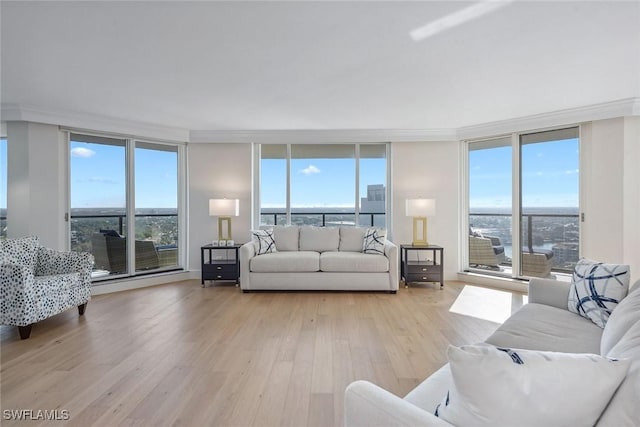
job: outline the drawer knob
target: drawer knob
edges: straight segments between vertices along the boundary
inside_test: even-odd
[[[222,277],[223,276],[219,275],[215,277],[218,279],[221,279]]]
[[[426,268],[422,268],[422,271],[427,271],[427,269]]]
[[[217,268],[216,266],[217,270],[222,270],[222,266],[217,266]]]

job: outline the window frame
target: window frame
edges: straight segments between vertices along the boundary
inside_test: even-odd
[[[354,211],[354,226],[360,226],[360,198],[361,194],[360,189],[360,147],[363,145],[381,145],[385,147],[385,222],[385,226],[390,236],[392,225],[391,194],[391,155],[390,142],[368,142],[346,143],[334,143],[330,142],[322,143],[310,143],[297,142],[293,143],[252,143],[253,161],[253,192],[252,201],[253,205],[251,221],[251,225],[252,229],[273,227],[271,225],[261,224],[261,163],[262,157],[261,152],[262,146],[269,145],[282,145],[286,146],[286,155],[285,159],[286,175],[286,194],[285,201],[286,225],[291,225],[291,185],[292,175],[291,171],[292,149],[292,145],[315,145],[319,146],[328,145],[353,145],[355,150],[355,175],[354,184],[355,188]]]
[[[559,134],[575,129],[577,133],[579,151],[578,162],[581,171],[583,162],[582,135],[582,124],[571,124],[540,129],[522,131],[470,139],[461,140],[461,163],[463,175],[461,182],[461,204],[462,208],[460,242],[460,271],[494,277],[521,280],[527,280],[531,277],[521,275],[522,251],[521,233],[522,203],[522,159],[521,144],[522,138],[547,132],[555,132]],[[512,184],[511,220],[512,247],[514,251],[512,258],[512,274],[498,274],[480,269],[470,267],[469,260],[469,236],[470,223],[469,219],[470,211],[469,201],[470,189],[469,153],[471,145],[502,139],[510,139],[512,152],[511,166]],[[583,174],[580,172],[578,194],[578,216],[582,211],[583,198],[582,189]],[[582,221],[579,217],[579,257],[582,253]]]
[[[188,246],[187,207],[187,180],[186,173],[187,151],[187,144],[183,142],[155,139],[141,138],[134,136],[65,128],[60,131],[64,133],[67,156],[66,172],[67,180],[67,206],[66,241],[70,248],[71,240],[71,166],[70,155],[72,134],[104,139],[123,140],[125,149],[126,199],[125,213],[127,245],[127,269],[126,273],[97,277],[92,279],[92,285],[105,284],[113,280],[136,277],[152,274],[160,274],[184,269],[188,263],[187,250]],[[145,145],[164,145],[176,147],[177,161],[177,184],[178,248],[177,266],[175,266],[144,271],[136,271],[135,258],[135,151],[138,143]]]

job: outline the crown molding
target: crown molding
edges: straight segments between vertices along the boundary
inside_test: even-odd
[[[580,107],[560,110],[551,112],[475,125],[458,128],[456,137],[460,140],[494,136],[498,135],[559,126],[569,125],[598,120],[629,116],[640,115],[640,97],[634,97]]]
[[[188,129],[175,128],[159,125],[109,117],[100,115],[83,112],[47,109],[30,105],[2,103],[0,116],[4,122],[11,121],[24,121],[48,124],[66,127],[116,133],[124,135],[128,135],[172,141],[184,142],[188,141],[189,133]]]
[[[190,130],[108,117],[89,113],[48,109],[29,105],[5,103],[1,104],[0,116],[3,122],[10,121],[29,121],[81,129],[110,132],[141,137],[192,143],[346,143],[361,142],[410,142],[453,141],[479,138],[532,130],[583,123],[584,122],[630,116],[640,116],[640,96],[614,101],[493,122],[456,128],[400,130],[401,129],[343,129],[255,130]]]
[[[195,130],[190,132],[190,143],[310,143],[339,143],[372,142],[450,141],[456,140],[456,129],[409,130],[369,129],[371,130],[357,129],[327,130],[322,129],[312,130],[230,130],[226,131],[220,130]]]

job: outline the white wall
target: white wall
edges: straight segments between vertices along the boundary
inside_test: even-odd
[[[581,256],[605,262],[622,262],[623,256],[623,215],[624,139],[623,118],[592,122],[583,126],[581,146],[582,151],[581,178],[582,189],[581,193],[581,210],[585,216],[581,231]]]
[[[9,122],[7,126],[8,154],[7,228],[7,236],[11,238],[32,235],[37,235],[44,246],[59,249],[67,249],[65,213],[66,209],[66,148],[57,126],[23,122]]]
[[[623,262],[630,265],[631,269],[631,277],[632,283],[640,279],[640,117],[626,117],[624,120],[624,171],[623,182],[624,186],[623,195],[624,204],[623,213]]]
[[[251,213],[252,165],[252,144],[245,143],[215,144],[198,143],[188,145],[189,214],[188,222],[189,234],[189,262],[188,269],[200,271],[200,247],[218,238],[217,218],[208,216],[208,201],[212,198],[239,198],[239,217],[232,218],[232,236],[235,241],[241,243],[250,240]]]
[[[460,183],[460,145],[452,140],[442,142],[395,142],[391,143],[392,176],[393,241],[399,245],[412,243],[412,218],[405,216],[405,199],[421,197],[436,199],[436,216],[428,219],[428,242],[444,247],[444,258],[445,280],[457,280],[459,244],[459,217],[460,209],[458,196]]]
[[[640,171],[640,117],[626,117],[592,122],[583,126],[581,146],[583,151],[581,170],[582,177],[581,202],[586,221],[582,222],[581,238],[582,256],[604,262],[630,264],[632,281],[640,278]]]

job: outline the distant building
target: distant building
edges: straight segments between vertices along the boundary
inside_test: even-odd
[[[367,185],[367,196],[361,198],[360,203],[360,212],[365,213],[385,213],[386,197],[386,187],[382,184],[376,184],[374,185]]]
[[[552,249],[554,256],[556,265],[562,267],[565,265],[573,265],[578,261],[579,257],[579,244],[572,242],[565,242],[553,245]]]

